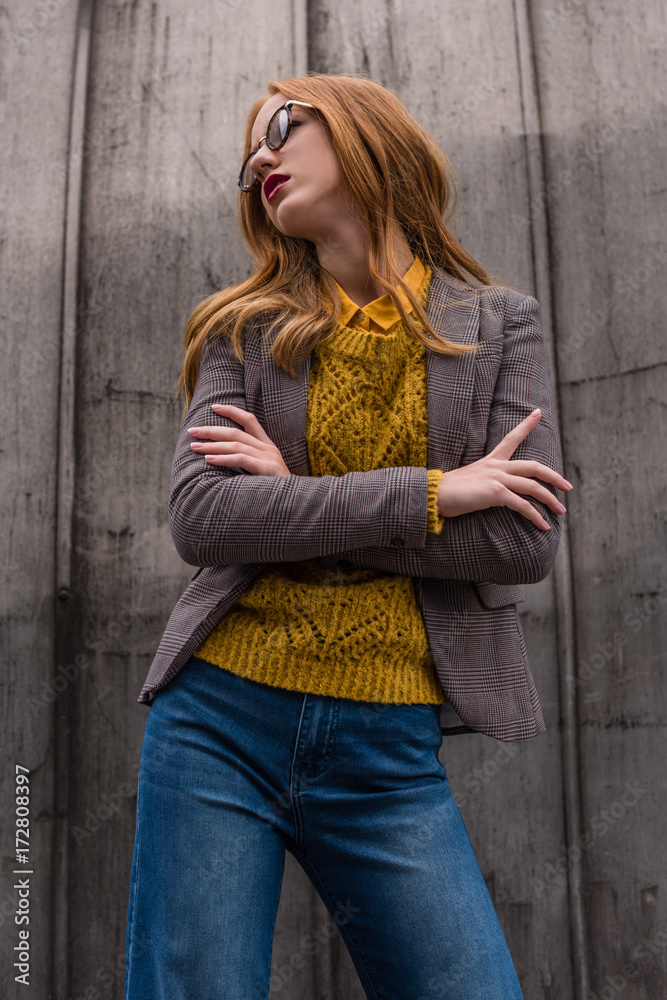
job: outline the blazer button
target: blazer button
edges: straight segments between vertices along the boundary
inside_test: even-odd
[[[348,560],[343,559],[338,561],[338,567],[345,572],[351,572],[354,568],[353,563]]]
[[[400,547],[405,545],[404,539],[400,537],[396,537],[392,539],[391,540],[390,544],[393,546]]]

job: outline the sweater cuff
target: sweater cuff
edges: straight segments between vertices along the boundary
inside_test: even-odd
[[[439,484],[443,475],[443,470],[437,469],[427,471],[428,485],[427,524],[426,532],[436,533],[440,533],[444,524],[445,517],[439,514],[437,506],[437,492]]]

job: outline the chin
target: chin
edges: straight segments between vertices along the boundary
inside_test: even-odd
[[[308,222],[304,219],[302,213],[294,213],[289,210],[283,213],[279,210],[283,207],[279,206],[274,220],[274,224],[285,236],[310,240],[313,240],[313,232],[312,217]]]

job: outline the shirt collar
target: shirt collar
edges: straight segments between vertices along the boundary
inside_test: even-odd
[[[340,297],[341,309],[340,322],[344,325],[352,325],[356,313],[363,312],[365,319],[369,319],[386,331],[402,318],[388,292],[361,307],[352,301],[339,284],[335,282]],[[415,255],[412,264],[402,278],[417,294],[420,288],[426,273],[426,269],[420,258]],[[405,309],[408,314],[412,311],[412,306],[406,294],[400,287],[396,286],[395,290]]]

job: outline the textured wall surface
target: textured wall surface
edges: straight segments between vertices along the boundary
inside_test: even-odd
[[[566,475],[573,482],[558,559],[547,580],[526,588],[520,611],[548,732],[526,744],[499,744],[477,734],[445,740],[440,752],[511,949],[526,1000],[656,999],[667,992],[667,920],[664,800],[667,587],[665,462],[665,202],[664,7],[580,0],[471,0],[465,5],[429,0],[219,0],[203,3],[48,0],[3,9],[0,30],[3,120],[2,185],[2,513],[2,853],[0,978],[5,997],[24,996],[14,978],[16,888],[14,776],[17,764],[30,772],[30,977],[33,997],[121,999],[125,929],[140,747],[147,709],[135,701],[170,611],[192,573],[174,551],[167,521],[168,477],[181,413],[170,397],[180,367],[184,323],[200,299],[250,272],[234,221],[243,127],[248,108],[269,79],[311,71],[366,73],[392,89],[452,158],[458,174],[457,236],[495,279],[537,296],[558,404]],[[288,853],[274,944],[272,999],[359,998],[364,996],[338,930],[301,868]]]

